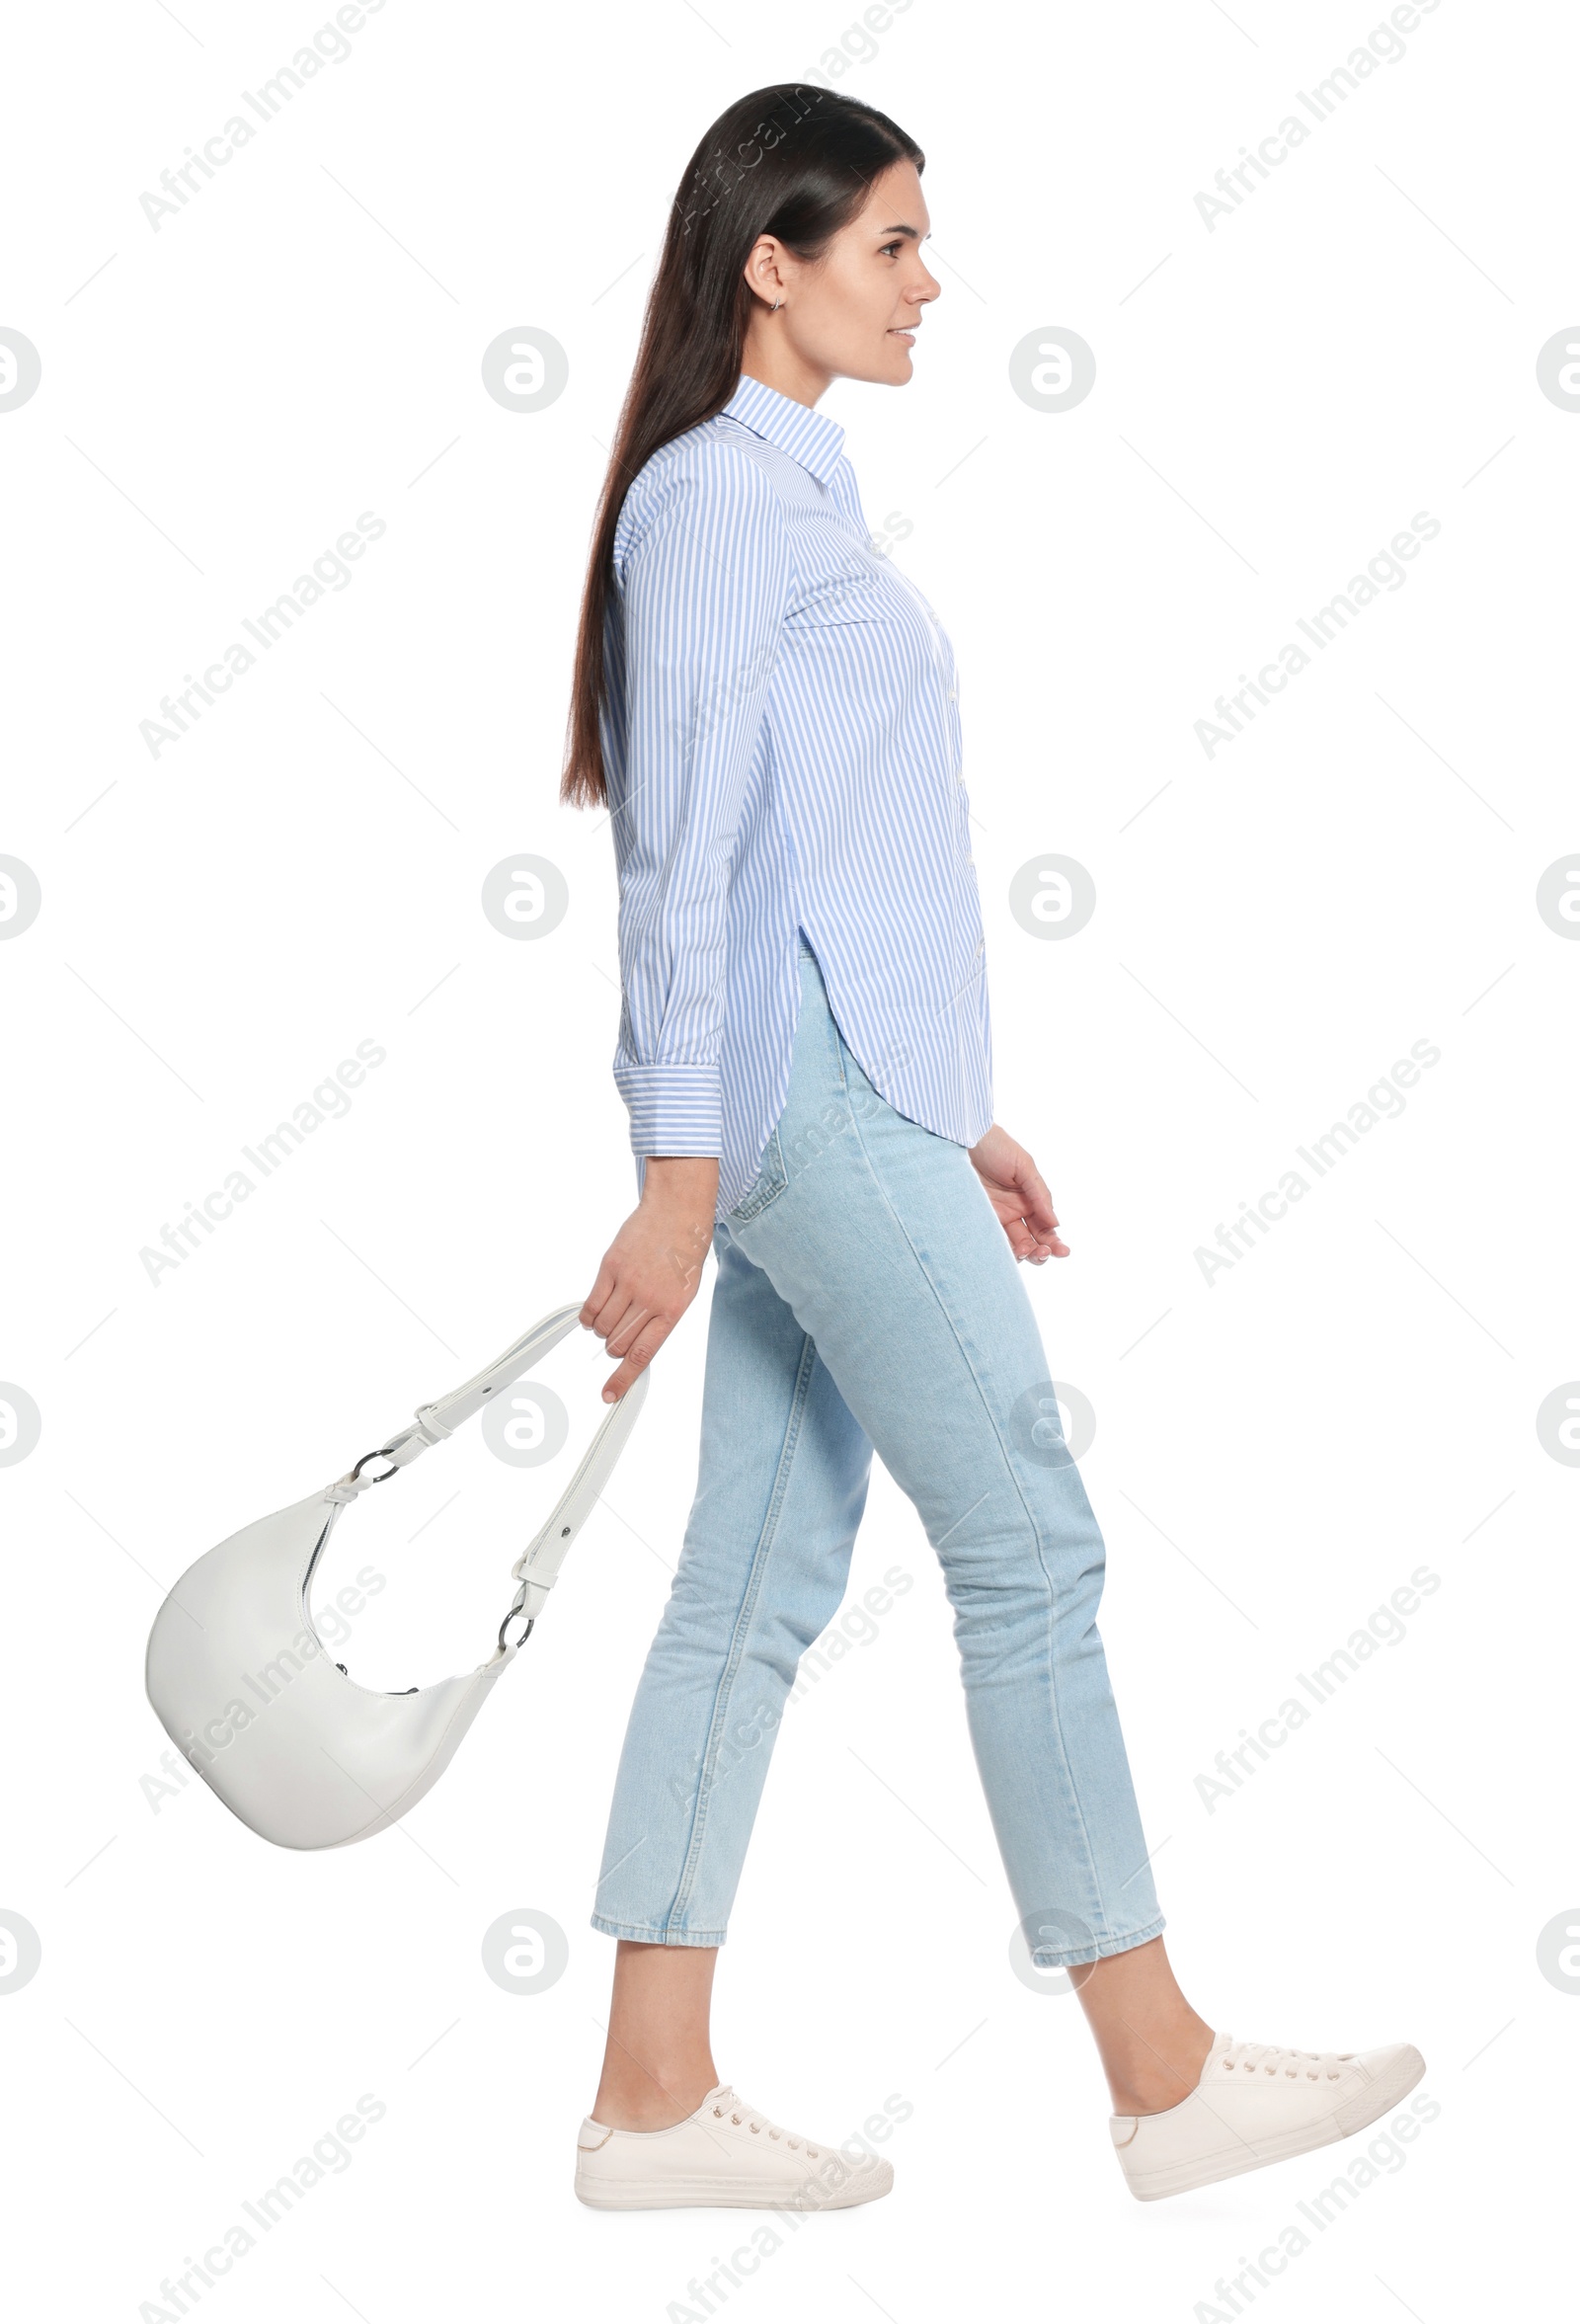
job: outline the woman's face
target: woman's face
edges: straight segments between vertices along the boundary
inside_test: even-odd
[[[757,297],[748,334],[747,368],[757,354],[825,385],[835,376],[899,385],[912,376],[911,349],[923,306],[938,296],[941,286],[923,262],[920,245],[930,231],[930,219],[914,165],[901,160],[876,179],[860,214],[833,239],[820,264],[802,263],[773,237],[761,237],[747,261],[746,276]]]

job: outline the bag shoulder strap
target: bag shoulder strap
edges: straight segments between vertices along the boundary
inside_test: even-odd
[[[440,1442],[564,1339],[579,1322],[580,1306],[567,1306],[551,1312],[492,1363],[449,1394],[418,1408],[414,1421],[377,1449],[360,1457],[352,1470],[325,1489],[324,1498],[335,1505],[350,1502],[368,1486],[387,1482],[431,1446]],[[644,1370],[606,1412],[572,1480],[511,1572],[520,1585],[501,1626],[499,1646],[506,1648],[505,1630],[514,1618],[523,1617],[526,1625],[517,1645],[529,1635],[573,1540],[595,1505],[629,1436],[646,1396],[650,1375]],[[374,1461],[388,1464],[373,1475],[365,1472]]]

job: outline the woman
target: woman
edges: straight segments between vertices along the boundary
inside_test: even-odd
[[[1048,1365],[1016,1263],[1067,1255],[1048,1190],[1030,1156],[991,1118],[989,1017],[951,647],[924,601],[872,546],[839,428],[815,408],[834,377],[905,385],[916,330],[940,286],[925,267],[921,149],[882,113],[826,90],[777,86],[734,105],[704,136],[675,200],[593,543],[580,635],[565,798],[609,806],[619,876],[623,1007],[613,1074],[629,1108],[640,1200],[605,1255],[581,1317],[619,1361],[603,1397],[622,1395],[685,1313],[714,1249],[698,1484],[674,1584],[635,1698],[617,1780],[592,1925],[618,1939],[607,2052],[592,2111],[579,2132],[577,2193],[600,2207],[858,2204],[889,2190],[892,2166],[861,2139],[836,2153],[780,2128],[719,2079],[709,2045],[709,1989],[781,1711],[800,1658],[839,1606],[875,1447],[925,1524],[952,1600],[974,1750],[1032,1958],[1070,1970],[1108,2075],[1118,2160],[1143,2200],[1204,2184],[1351,2133],[1393,2106],[1425,2069],[1407,2044],[1341,2057],[1230,2041],[1194,2011],[1174,1980],[1097,1627],[1104,1545],[1063,1436]]]

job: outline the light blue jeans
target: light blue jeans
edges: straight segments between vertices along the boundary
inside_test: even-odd
[[[875,1090],[837,1031],[814,954],[802,938],[800,1010],[789,1094],[754,1185],[717,1227],[697,1484],[676,1575],[635,1696],[618,1771],[592,1925],[613,1937],[698,1947],[722,1944],[783,1707],[803,1655],[839,1609],[875,1449],[914,1506],[942,1566],[952,1607],[973,1746],[1015,1906],[1033,1959],[1043,1966],[1089,1961],[1138,1946],[1163,1929],[1096,1620],[1104,1567],[1103,1541],[1065,1438],[1034,1315],[1006,1238],[965,1150],[898,1114]]]

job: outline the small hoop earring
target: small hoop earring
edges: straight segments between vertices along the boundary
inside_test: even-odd
[[[770,313],[778,311],[781,303],[780,299],[776,297],[775,301],[769,311]]]

